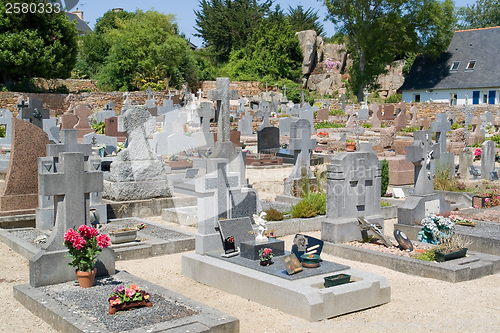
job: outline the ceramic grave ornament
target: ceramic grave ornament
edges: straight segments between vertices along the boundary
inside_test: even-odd
[[[253,214],[254,222],[259,226],[258,229],[258,233],[255,239],[256,243],[266,243],[268,242],[268,238],[264,235],[267,230],[267,225],[266,227],[267,219],[266,221],[267,215],[267,213],[263,212],[261,212],[259,216],[255,214]]]

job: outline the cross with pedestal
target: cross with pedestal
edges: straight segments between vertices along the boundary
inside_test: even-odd
[[[146,91],[146,92],[148,96],[148,100],[149,100],[153,99],[151,98],[153,93],[153,91],[149,85],[148,88]]]
[[[203,91],[200,89],[202,88],[198,89],[197,93],[198,95],[198,100],[200,104],[201,102],[201,96],[203,95]]]
[[[469,131],[469,125],[472,119],[473,113],[474,115],[474,109],[472,108],[468,105],[468,95],[466,92],[465,97],[465,104],[463,112],[464,112],[465,124],[465,133],[464,147],[463,151],[468,151]]]
[[[82,153],[84,157],[84,161],[87,161],[92,154],[92,144],[78,144],[78,137],[76,129],[62,129],[61,132],[61,143],[57,144],[53,144],[47,145],[47,157],[53,157],[54,161],[54,172],[57,172],[58,158],[60,153],[71,152],[77,152]]]
[[[55,205],[55,226],[46,244],[43,249],[47,251],[65,250],[64,241],[64,234],[70,228],[77,227],[84,224],[89,226],[90,192],[102,192],[103,188],[103,175],[100,169],[100,159],[90,159],[86,164],[82,153],[60,153],[59,158],[60,169],[56,173],[48,171],[46,165],[50,165],[53,161],[52,157],[43,158],[39,158],[39,168],[38,175],[39,195],[46,196],[54,196]]]
[[[350,168],[348,174],[348,178],[350,181],[350,187],[346,190],[354,190],[354,193],[347,193],[351,198],[355,197],[356,202],[355,204],[359,211],[365,211],[366,197],[367,192],[366,187],[375,185],[375,171],[377,170],[376,165],[374,168],[370,167],[366,167],[367,163],[366,164],[365,158],[359,158],[355,160],[355,167]],[[375,204],[379,204],[376,200]]]
[[[356,116],[356,127],[354,131],[351,132],[356,135],[356,150],[359,150],[360,146],[359,141],[359,135],[364,133],[364,129],[359,126],[359,118],[360,117]]]
[[[114,109],[115,103],[111,100],[105,105],[105,109],[103,110],[108,111],[114,111]]]
[[[446,145],[446,133],[451,131],[451,123],[448,121],[446,113],[437,113],[436,116],[436,121],[431,124],[431,131],[436,133],[436,141],[439,145],[441,155],[442,154],[447,152]]]
[[[202,132],[206,133],[210,132],[210,119],[215,116],[215,110],[212,102],[201,102],[200,106],[197,110],[197,117],[201,117],[202,127]]]
[[[411,146],[407,146],[405,149],[405,160],[414,164],[415,170],[415,178],[414,195],[423,195],[432,194],[434,191],[433,180],[434,176],[432,172],[431,162],[436,159],[440,159],[440,149],[439,144],[434,144],[431,138],[431,131],[414,131],[414,140]]]
[[[365,104],[367,107],[368,103],[368,97],[370,93],[366,90],[364,93],[365,99]]]
[[[286,97],[287,88],[285,83],[283,87],[284,95],[284,101],[287,101],[287,95]]]
[[[292,178],[301,178],[301,167],[306,167],[307,176],[313,177],[312,173],[310,169],[310,155],[309,151],[316,148],[316,140],[311,137],[311,125],[309,121],[305,119],[300,119],[291,125],[290,132],[289,146],[290,150],[294,152],[294,167],[290,176]]]
[[[168,94],[166,95],[168,98],[168,100],[171,100],[171,97],[176,96],[170,92],[172,91],[170,90],[168,90]]]
[[[29,102],[28,108],[22,109],[21,112],[21,119],[29,120],[33,124],[42,129],[43,129],[43,119],[50,119],[50,113],[49,109],[43,109],[43,101],[34,99]]]
[[[238,91],[234,90],[230,90],[230,82],[229,78],[217,78],[216,83],[217,90],[213,91],[214,90],[208,91],[208,99],[217,102],[217,107],[215,116],[217,123],[217,142],[230,142],[230,100],[238,100]]]
[[[145,108],[141,106],[134,106],[123,113],[118,118],[118,132],[124,132],[128,140],[128,148],[118,154],[117,158],[125,160],[132,159],[130,152],[134,153],[133,160],[154,160],[157,158],[151,150],[148,142],[148,138],[156,129],[156,118]]]
[[[23,100],[17,105],[18,111],[18,113],[22,113],[22,111],[24,108],[28,108],[29,106],[29,102],[27,103]]]
[[[245,111],[244,106],[245,108],[246,101],[242,96],[238,101],[238,110],[239,112],[243,112]]]

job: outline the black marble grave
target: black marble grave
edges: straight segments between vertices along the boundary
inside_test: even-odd
[[[280,147],[280,139],[279,128],[275,127],[266,127],[261,130],[257,131],[257,142],[258,150],[257,148],[258,153],[264,153],[277,152]]]
[[[259,259],[259,253],[260,249],[267,248],[271,248],[273,253],[275,257],[284,255],[285,251],[284,250],[284,241],[275,239],[268,239],[268,243],[256,243],[255,240],[243,242],[240,243],[240,248],[241,256],[251,260],[255,260]]]

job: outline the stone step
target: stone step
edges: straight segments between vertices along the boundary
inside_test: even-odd
[[[183,207],[167,208],[162,210],[162,220],[175,223],[186,226],[198,226],[197,210],[197,206],[189,206],[187,207]]]

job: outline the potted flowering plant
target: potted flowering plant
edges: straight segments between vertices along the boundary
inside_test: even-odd
[[[260,265],[264,266],[268,266],[272,263],[272,259],[274,256],[274,255],[271,248],[261,248],[259,251]]]
[[[475,160],[479,160],[481,157],[482,153],[482,149],[480,148],[476,148],[474,152],[474,158]]]
[[[87,288],[93,285],[97,270],[95,266],[97,260],[97,256],[101,253],[102,249],[107,248],[111,242],[107,235],[98,233],[97,229],[84,225],[80,225],[78,229],[68,229],[64,237],[65,241],[64,244],[68,249],[69,255],[65,256],[73,259],[68,265],[76,268],[76,272],[80,286],[83,288]]]
[[[448,218],[441,216],[436,216],[435,214],[431,214],[422,219],[420,224],[423,226],[423,229],[419,232],[417,237],[419,241],[426,243],[437,244],[442,240],[450,237],[455,227],[455,223]]]
[[[114,288],[112,293],[108,299],[109,305],[109,314],[113,314],[117,312],[115,311],[137,307],[141,307],[143,306],[152,307],[153,305],[149,299],[150,297],[149,293],[143,290],[137,285],[132,284],[127,286],[121,285]]]
[[[356,143],[355,141],[351,139],[347,139],[346,142],[346,151],[350,152],[354,152],[356,147]]]

